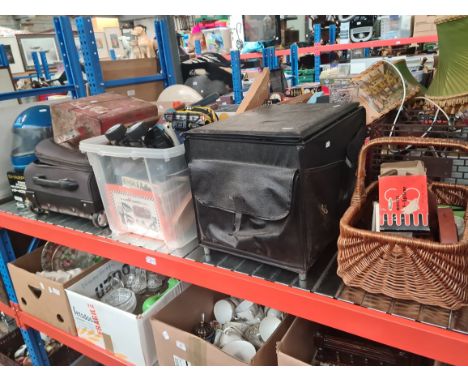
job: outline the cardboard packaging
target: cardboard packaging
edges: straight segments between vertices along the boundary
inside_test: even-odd
[[[423,163],[420,161],[414,161],[410,162],[403,162],[385,163],[381,165],[381,170],[379,180],[379,205],[380,231],[429,231],[429,212],[427,180]]]
[[[277,346],[278,366],[310,366],[329,365],[329,361],[318,361],[320,352],[327,359],[336,359],[330,364],[354,365],[358,366],[369,365],[428,366],[432,365],[433,361],[424,357],[381,344],[356,336],[325,327],[313,322],[308,321],[301,318],[295,318],[292,324]]]
[[[193,328],[199,321],[203,312],[207,323],[214,319],[213,310],[215,302],[228,296],[224,294],[195,286],[191,286],[151,319],[155,343],[158,350],[158,362],[160,366],[249,366],[247,364],[224,352],[214,345],[196,336],[192,332]],[[275,350],[276,342],[280,340],[293,320],[293,316],[287,316],[266,343],[259,349],[249,365],[253,366],[273,366],[277,364],[277,359]]]
[[[100,62],[104,81],[119,80],[117,79],[140,77],[153,75],[159,72],[159,66],[157,61],[153,56],[152,58],[148,58],[102,61]],[[137,98],[145,101],[154,102],[157,100],[160,94],[164,89],[164,84],[161,80],[160,81],[152,82],[115,87],[106,87],[106,93],[114,93]]]
[[[66,332],[76,336],[77,334],[74,320],[65,290],[94,270],[99,267],[101,263],[94,265],[71,279],[65,283],[60,283],[35,274],[42,271],[41,260],[42,247],[21,257],[8,265],[9,270],[19,303],[21,310],[31,314],[44,321]]]
[[[118,94],[106,93],[97,95],[55,104],[51,106],[51,112],[53,132],[55,142],[59,144],[67,143],[71,145],[76,145],[80,140],[103,134],[112,126],[118,123],[128,124],[134,122],[151,119],[157,120],[157,107],[152,103]]]
[[[319,327],[316,323],[299,318],[296,318],[283,337],[277,345],[277,350],[278,366],[310,366],[315,354],[314,335]]]
[[[14,199],[16,203],[17,208],[26,208],[26,186],[24,174],[22,172],[8,171],[7,176],[10,186],[11,191]]]
[[[156,352],[149,319],[189,286],[183,282],[171,289],[146,311],[138,315],[126,312],[100,301],[97,296],[102,294],[102,290],[110,283],[109,275],[113,274],[124,273],[124,264],[113,261],[109,261],[66,290],[78,334],[78,336],[92,343],[113,353],[122,359],[136,365],[153,365],[156,361]]]
[[[433,15],[414,15],[413,33],[413,37],[430,36],[437,35],[437,31],[436,27],[435,20],[437,16]]]

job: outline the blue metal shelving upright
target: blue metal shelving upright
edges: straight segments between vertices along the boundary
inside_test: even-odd
[[[263,63],[263,67],[269,68],[270,70],[274,70],[278,68],[279,66],[278,58],[276,56],[274,47],[267,47],[262,50]]]
[[[314,55],[314,78],[315,82],[319,82],[320,80],[320,67],[321,61],[320,56],[320,52],[316,52]],[[321,40],[321,25],[319,24],[314,24],[314,45],[319,45]]]
[[[34,65],[35,70],[37,75],[37,78],[43,78],[42,68],[40,63],[39,58],[38,52],[32,52],[32,57]]]
[[[51,79],[51,75],[48,64],[46,53],[45,51],[41,51],[40,53],[40,57],[43,70],[46,80],[50,80]]]
[[[230,57],[231,55],[231,60],[232,76],[233,86],[234,100],[235,104],[241,104],[243,97],[242,82],[241,69],[240,50],[231,50]]]
[[[0,67],[5,67],[9,66],[9,62],[6,53],[5,48],[3,44],[0,44]]]
[[[291,45],[290,50],[291,51],[290,58],[292,77],[292,85],[296,87],[299,83],[299,60],[298,47],[297,43],[295,43]]]
[[[68,81],[67,85],[17,91],[4,93],[0,93],[0,101],[54,93],[58,91],[70,91],[74,98],[82,97],[86,95],[86,91],[76,48],[69,18],[65,16],[54,17],[54,23],[60,52],[67,76]],[[8,232],[4,230],[0,230],[0,274],[10,302],[14,304],[18,303],[17,297],[14,289],[8,269],[7,264],[15,260],[15,255],[9,237]],[[20,326],[21,333],[28,350],[33,365],[49,365],[49,362],[40,333],[33,329]],[[50,78],[45,52],[41,52],[42,68],[37,53],[33,57],[37,76],[42,77],[42,69],[46,78]],[[4,50],[0,49],[4,53],[0,55],[0,66],[8,66],[8,62]],[[28,247],[28,251],[33,250],[37,245],[37,239],[33,239]]]

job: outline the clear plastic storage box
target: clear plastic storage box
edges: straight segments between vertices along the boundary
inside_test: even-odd
[[[80,150],[86,153],[94,171],[111,230],[114,236],[128,240],[130,234],[135,234],[162,241],[172,250],[181,248],[193,241],[197,235],[187,166],[184,154],[185,150],[184,145],[179,145],[172,148],[162,149],[127,147],[109,145],[105,135],[84,140],[80,142]]]

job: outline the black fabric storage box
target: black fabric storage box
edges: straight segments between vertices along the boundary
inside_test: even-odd
[[[185,143],[200,242],[204,247],[219,250],[305,274],[325,247],[336,241],[339,231],[339,219],[347,207],[354,186],[355,172],[354,165],[365,134],[365,109],[355,103],[344,105],[319,104],[275,105],[262,107],[188,132]]]

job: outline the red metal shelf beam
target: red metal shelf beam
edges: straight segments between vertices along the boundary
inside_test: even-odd
[[[457,365],[468,365],[468,335],[449,331],[432,326],[415,322],[301,290],[201,263],[137,247],[81,232],[0,212],[1,227],[54,242],[140,267],[207,288],[251,300],[257,303],[267,305],[300,317],[326,325],[382,343],[444,362]]]
[[[110,366],[129,366],[132,365],[117,357],[112,353],[106,350],[96,346],[87,341],[63,331],[25,312],[19,311],[18,314],[21,325],[35,329],[47,335],[52,338],[100,363]]]
[[[14,309],[10,306],[0,301],[0,312],[2,312],[9,316],[13,318],[16,318],[16,313]]]
[[[433,35],[431,36],[425,36],[396,39],[384,40],[375,40],[364,42],[343,44],[323,45],[317,45],[299,48],[298,51],[299,55],[302,55],[310,53],[315,54],[319,54],[322,52],[328,52],[342,50],[346,50],[366,48],[371,48],[392,46],[407,45],[417,43],[429,43],[438,41],[438,35]],[[262,53],[248,53],[241,55],[241,60],[256,58],[262,58]],[[290,55],[290,49],[284,49],[282,50],[275,50],[275,56],[285,56]],[[230,60],[230,55],[225,55],[226,59]]]

